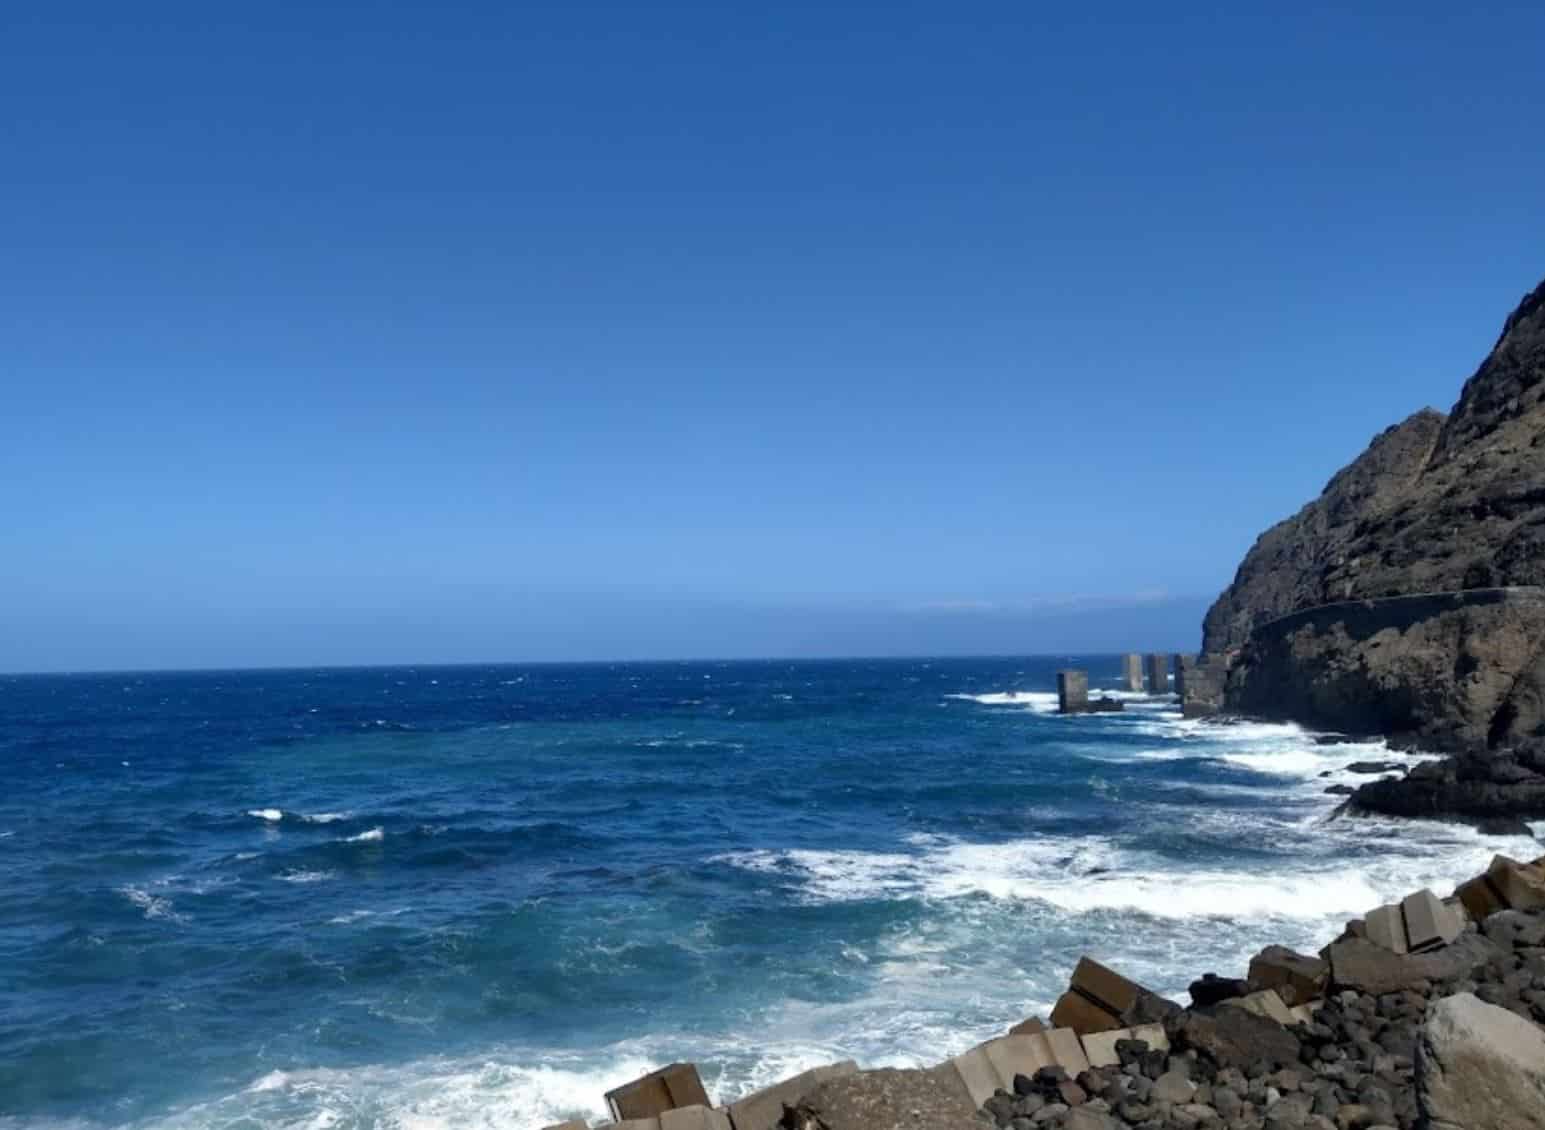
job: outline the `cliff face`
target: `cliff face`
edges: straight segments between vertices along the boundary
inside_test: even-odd
[[[1224,698],[1229,709],[1361,732],[1408,733],[1451,748],[1486,748],[1545,733],[1545,598],[1526,587],[1545,585],[1545,286],[1544,282],[1511,314],[1495,347],[1467,383],[1449,416],[1425,409],[1378,436],[1363,455],[1334,477],[1319,498],[1261,536],[1205,619],[1203,649],[1209,656],[1238,652]],[[1347,600],[1367,603],[1281,619],[1291,613]],[[1464,593],[1438,600],[1391,600],[1387,598]]]

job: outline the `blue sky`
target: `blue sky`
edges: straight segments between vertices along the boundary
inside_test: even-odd
[[[1541,5],[743,4],[215,5],[13,4],[0,35],[0,505],[0,670],[711,655],[909,653],[1195,646],[1200,613],[1261,529],[1300,506],[1377,431],[1423,405],[1449,406],[1519,296],[1545,274]]]

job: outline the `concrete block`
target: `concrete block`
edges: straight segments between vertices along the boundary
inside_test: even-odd
[[[609,1125],[606,1130],[660,1130],[660,1120],[656,1117],[648,1118],[626,1119]]]
[[[1309,1004],[1300,1004],[1289,1009],[1294,1024],[1305,1024],[1312,1021],[1315,1008]]]
[[[723,1111],[700,1105],[674,1108],[661,1114],[658,1121],[660,1130],[731,1130],[731,1124],[728,1117]]]
[[[960,1080],[969,1096],[973,1107],[979,1108],[1003,1085],[997,1067],[991,1060],[984,1047],[977,1047],[953,1058],[950,1062],[955,1068]]]
[[[1135,692],[1142,692],[1144,688],[1144,680],[1141,656],[1137,653],[1128,653],[1122,656],[1122,686],[1125,690]]]
[[[1148,693],[1155,695],[1162,695],[1170,693],[1168,665],[1168,656],[1161,654],[1150,654],[1146,657],[1145,664],[1147,673]]]
[[[1049,1047],[1049,1053],[1053,1061],[1065,1068],[1071,1078],[1088,1068],[1089,1064],[1077,1033],[1069,1028],[1053,1028],[1042,1037]]]
[[[606,1093],[605,1098],[613,1117],[618,1121],[654,1118],[668,1110],[686,1106],[711,1106],[694,1064],[674,1063]]]
[[[1030,1036],[1011,1036],[990,1041],[982,1047],[997,1072],[999,1081],[998,1086],[1011,1091],[1016,1073],[1032,1076],[1041,1068],[1057,1062],[1044,1034]]]
[[[1131,1011],[1137,1004],[1143,992],[1141,987],[1095,960],[1086,956],[1080,958],[1070,979],[1070,988],[1102,1006],[1107,1010],[1118,1017]],[[1053,1027],[1060,1027],[1054,1020]]]
[[[857,1073],[855,1061],[847,1060],[811,1069],[747,1096],[728,1106],[727,1111],[734,1130],[774,1130],[781,1121],[785,1107],[797,1104],[803,1097],[828,1080]]]
[[[1222,1002],[1220,1007],[1237,1007],[1272,1020],[1284,1026],[1289,1026],[1295,1022],[1291,1012],[1274,990],[1268,989],[1255,992],[1242,997],[1228,999]]]
[[[1115,1048],[1116,1040],[1131,1038],[1129,1029],[1114,1029],[1108,1031],[1088,1034],[1081,1038],[1081,1043],[1086,1059],[1092,1068],[1100,1068],[1118,1065],[1120,1060]]]
[[[1132,1038],[1143,1040],[1148,1046],[1150,1050],[1168,1050],[1170,1046],[1163,1024],[1158,1023],[1135,1026],[1131,1029]]]
[[[1508,907],[1488,875],[1482,874],[1464,882],[1456,888],[1455,895],[1463,907],[1466,914],[1472,921],[1479,923],[1491,914]]]
[[[1274,945],[1263,950],[1251,960],[1247,976],[1248,982],[1253,989],[1274,989],[1289,1008],[1323,996],[1324,981],[1328,973],[1328,965],[1323,959]]]
[[[1187,693],[1187,677],[1195,669],[1197,661],[1195,656],[1180,653],[1176,653],[1171,656],[1171,661],[1173,669],[1173,692],[1184,701]]]
[[[1464,922],[1429,889],[1424,889],[1408,896],[1402,901],[1401,907],[1410,952],[1422,952],[1449,944],[1463,929]]]
[[[1078,712],[1088,705],[1088,677],[1085,671],[1073,669],[1058,670],[1057,681],[1059,712],[1064,713]]]
[[[1121,1039],[1136,1039],[1145,1041],[1151,1049],[1168,1050],[1169,1043],[1162,1024],[1151,1024],[1128,1028],[1124,1028],[1089,1034],[1081,1038],[1081,1046],[1089,1066],[1098,1068],[1118,1065],[1119,1059],[1115,1045]]]
[[[1406,936],[1403,919],[1399,905],[1385,905],[1377,908],[1366,915],[1364,920],[1367,940],[1398,954],[1405,954],[1410,950]]]
[[[1532,910],[1545,908],[1545,870],[1498,855],[1493,860],[1487,871],[1487,878],[1510,908],[1520,910]]]
[[[1050,1017],[1053,1027],[1071,1029],[1080,1035],[1111,1030],[1123,1027],[1121,1019],[1074,990],[1069,990],[1056,1002]]]
[[[1041,1033],[1047,1030],[1046,1024],[1038,1017],[1031,1017],[1017,1024],[1009,1030],[1008,1035],[1033,1035]]]

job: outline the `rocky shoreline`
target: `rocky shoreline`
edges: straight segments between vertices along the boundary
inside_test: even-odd
[[[1201,667],[1214,677],[1206,709],[1345,732],[1388,737],[1393,744],[1454,755],[1450,760],[1418,767],[1403,779],[1368,783],[1350,798],[1351,811],[1482,823],[1545,818],[1545,285],[1544,281],[1523,297],[1448,414],[1425,407],[1379,435],[1305,507],[1260,535],[1204,620]]]
[[[851,1060],[816,1068],[723,1107],[712,1107],[691,1064],[674,1064],[608,1094],[620,1130],[1308,1130],[1545,1130],[1545,856],[1527,864],[1500,856],[1443,900],[1427,889],[1370,911],[1314,956],[1271,945],[1256,956],[1240,978],[1207,973],[1191,984],[1189,1008],[1161,998],[1087,956],[1048,1018],[1030,1017],[1001,1036],[931,1068],[860,1070]],[[589,1130],[580,1121],[548,1130]]]

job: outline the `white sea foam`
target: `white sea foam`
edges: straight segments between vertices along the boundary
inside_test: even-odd
[[[975,702],[984,705],[1021,707],[1037,713],[1051,713],[1056,710],[1058,701],[1056,693],[1028,691],[1010,691],[978,694],[957,693],[944,695],[948,699]]]
[[[326,881],[336,877],[336,872],[329,870],[315,870],[293,869],[274,876],[280,881],[305,884]]]
[[[276,823],[282,821],[284,814],[282,810],[275,808],[264,808],[260,809],[248,810],[247,815],[267,822]]]
[[[385,835],[383,827],[378,826],[346,838],[343,842],[355,843],[370,842],[378,842],[383,840]]]
[[[156,1123],[165,1130],[237,1124],[279,1128],[390,1127],[396,1130],[533,1130],[574,1116],[598,1122],[608,1117],[601,1098],[606,1091],[662,1065],[666,1061],[632,1055],[605,1057],[546,1056],[495,1048],[485,1056],[465,1059],[433,1058],[396,1065],[375,1065],[344,1069],[271,1070],[234,1093],[181,1110]]]
[[[302,814],[300,818],[306,823],[321,824],[328,824],[347,820],[351,814],[344,812],[324,812],[312,814]]]
[[[1268,866],[1194,868],[1150,852],[1128,849],[1102,837],[1053,837],[982,843],[918,837],[916,853],[796,850],[729,853],[716,860],[756,873],[784,876],[795,884],[801,897],[814,903],[887,899],[957,899],[972,896],[1045,904],[1060,912],[1077,915],[1111,912],[1135,913],[1157,919],[1241,918],[1313,921],[1356,914],[1424,886],[1442,888],[1482,869],[1496,849],[1528,855],[1532,846],[1442,825],[1425,831],[1422,839],[1408,838],[1409,828],[1375,820],[1339,821],[1314,830],[1324,842],[1324,852]],[[1240,834],[1239,822],[1261,826],[1260,817],[1220,811],[1209,818],[1221,834]],[[1379,842],[1385,853],[1362,855],[1350,866],[1338,846],[1353,848]],[[1282,822],[1279,835],[1305,832],[1303,827]]]
[[[143,911],[143,916],[148,920],[165,920],[181,924],[186,922],[186,917],[175,911],[172,901],[166,897],[154,895],[140,887],[129,885],[118,888],[118,892]]]

